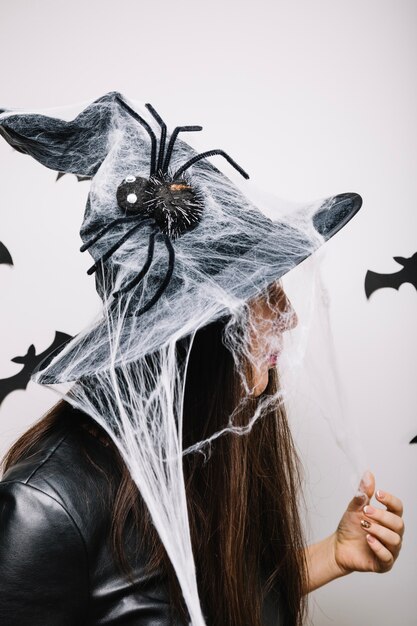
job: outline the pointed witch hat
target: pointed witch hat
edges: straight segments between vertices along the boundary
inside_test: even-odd
[[[202,130],[201,126],[178,126],[169,134],[166,125],[152,104],[130,104],[119,92],[110,92],[92,103],[71,121],[30,112],[0,109],[0,133],[13,148],[32,157],[50,169],[92,179],[80,235],[83,241],[82,251],[88,250],[95,261],[88,273],[95,274],[96,288],[103,301],[103,315],[41,363],[31,379],[44,384],[73,381],[120,363],[128,363],[156,350],[174,337],[179,338],[224,315],[238,303],[249,299],[291,270],[344,227],[361,207],[362,199],[357,193],[343,193],[303,205],[288,215],[266,213],[247,198],[231,180],[207,159],[218,154],[246,179],[250,176],[221,148],[199,153],[178,137],[180,133]]]

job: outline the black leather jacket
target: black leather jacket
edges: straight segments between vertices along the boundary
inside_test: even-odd
[[[88,432],[75,420],[74,425],[63,424],[48,435],[32,454],[9,469],[0,482],[0,626],[100,626],[180,626],[180,622],[171,613],[166,580],[162,574],[144,575],[143,554],[134,563],[134,576],[138,583],[135,587],[122,575],[114,562],[108,542],[103,539],[108,533],[111,510],[105,496],[109,488],[105,473],[94,470],[80,447],[84,448],[93,462],[108,473],[115,472],[112,452],[96,437]],[[270,594],[264,602],[264,626],[276,626],[280,624],[278,599]],[[126,538],[128,551],[130,539]]]

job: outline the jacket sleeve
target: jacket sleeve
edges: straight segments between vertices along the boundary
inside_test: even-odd
[[[26,483],[0,481],[0,624],[11,626],[81,626],[86,620],[89,593],[88,562],[83,540],[72,518],[63,506],[51,496]]]

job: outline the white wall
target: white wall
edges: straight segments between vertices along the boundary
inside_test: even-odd
[[[333,582],[311,594],[311,615],[314,626],[411,625],[417,623],[412,594],[416,584],[416,447],[408,443],[417,433],[415,369],[417,293],[412,284],[378,291],[367,301],[362,284],[367,270],[391,273],[399,269],[392,256],[411,256],[417,249],[416,189],[417,103],[416,83],[417,5],[411,0],[322,0],[192,1],[74,0],[70,1],[1,0],[0,56],[2,60],[0,106],[29,108],[50,107],[92,100],[115,88],[133,99],[152,102],[171,127],[178,124],[202,124],[205,130],[192,140],[199,149],[220,147],[230,153],[250,174],[254,183],[290,200],[305,201],[352,190],[362,194],[364,206],[351,223],[324,247],[321,262],[323,278],[331,298],[330,318],[348,432],[355,437],[350,449],[359,459],[355,467],[337,445],[325,420],[301,398],[292,424],[307,475],[308,525],[312,542],[333,531],[354,491],[353,472],[370,467],[376,477],[376,485],[403,499],[406,530],[402,552],[392,571],[381,576],[360,572]],[[15,374],[21,367],[9,361],[35,342],[38,353],[51,344],[55,329],[75,335],[100,306],[90,278],[84,273],[92,262],[78,252],[80,228],[88,186],[69,175],[54,184],[55,174],[0,143],[0,240],[8,246],[14,259],[14,268],[0,265],[0,379]],[[56,400],[52,392],[30,383],[27,390],[11,393],[0,408],[0,453]],[[301,285],[298,268],[284,282],[296,305]],[[320,375],[324,390],[326,370]]]

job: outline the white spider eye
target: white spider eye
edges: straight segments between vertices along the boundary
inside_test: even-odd
[[[128,174],[119,185],[116,192],[116,196],[118,205],[123,211],[127,211],[129,213],[137,213],[145,210],[144,203],[147,195],[146,191],[148,184],[148,180],[137,175],[132,174]]]
[[[131,203],[129,204],[134,204],[137,200],[137,195],[133,193],[129,193],[127,197],[127,202]]]

